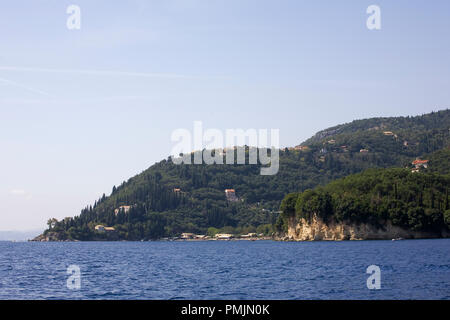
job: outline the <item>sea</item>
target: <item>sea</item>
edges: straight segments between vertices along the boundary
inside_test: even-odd
[[[122,242],[0,242],[0,300],[25,299],[39,300],[43,299],[72,300],[84,299],[95,300],[100,299],[193,300],[291,300],[318,299],[322,300],[361,299],[450,299],[450,239],[429,240],[312,242],[246,241]]]

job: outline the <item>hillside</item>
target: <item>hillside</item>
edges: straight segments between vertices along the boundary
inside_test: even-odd
[[[61,221],[49,220],[49,229],[44,233],[54,240],[86,240],[119,239],[130,240],[153,239],[178,235],[186,231],[200,234],[215,233],[219,228],[222,232],[237,233],[259,232],[270,234],[278,216],[278,208],[285,195],[292,192],[299,192],[326,184],[336,179],[371,168],[406,167],[414,159],[450,146],[450,111],[446,110],[416,117],[379,118],[356,121],[320,132],[299,147],[280,150],[280,170],[276,176],[260,176],[259,165],[175,165],[170,158],[159,162],[140,174],[113,188],[110,196],[105,195],[94,204],[82,210],[79,216]],[[108,233],[97,232],[94,228],[99,224],[114,227],[115,231]],[[238,201],[228,201],[224,189],[234,189]]]
[[[359,236],[363,239],[374,237],[376,229],[386,231],[386,226],[392,226],[397,227],[396,231],[413,238],[422,237],[420,232],[426,237],[432,236],[439,237],[444,234],[448,235],[450,228],[450,207],[449,198],[450,176],[431,173],[414,173],[407,169],[397,169],[370,169],[362,173],[352,175],[332,182],[324,187],[320,187],[300,193],[292,193],[286,196],[281,205],[282,213],[277,224],[280,231],[286,232],[295,238],[303,240],[318,238],[317,232],[311,236],[311,224],[313,229],[320,224],[320,240],[324,237],[340,237],[342,234],[335,234],[327,227],[331,225],[342,230],[351,226],[358,226],[365,225],[365,230],[374,229],[369,232],[359,232]],[[305,225],[309,226],[305,235]],[[300,233],[294,232],[299,227]]]
[[[312,137],[304,142],[302,145],[314,145],[318,143],[322,143],[337,137],[342,141],[351,141],[357,139],[359,134],[376,137],[373,133],[384,132],[391,132],[395,134],[400,142],[407,141],[410,148],[417,146],[416,150],[422,153],[431,152],[432,149],[436,150],[434,144],[441,144],[448,133],[450,120],[450,114],[449,109],[413,117],[384,117],[360,120],[356,120],[350,123],[338,125],[318,132]],[[362,147],[368,147],[368,142],[360,141]]]
[[[446,148],[432,153],[428,156],[425,158],[429,159],[429,164],[428,168],[425,169],[424,172],[431,173],[437,173],[446,175],[450,174],[450,148]]]

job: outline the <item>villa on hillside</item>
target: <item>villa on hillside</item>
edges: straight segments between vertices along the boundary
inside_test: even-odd
[[[360,153],[367,153],[370,151],[367,149],[360,149]]]
[[[419,160],[417,159],[411,163],[413,164],[411,165],[415,166],[416,169],[419,169],[421,167],[427,168],[428,166],[428,164],[429,160]]]
[[[105,227],[102,225],[97,225],[96,227],[95,225],[95,230],[101,232],[105,232]]]
[[[237,197],[234,189],[225,189],[225,191],[226,199],[231,202],[235,202],[239,201],[238,197]]]
[[[121,206],[114,211],[115,215],[119,214],[120,211],[121,213],[121,211],[125,213],[128,213],[130,210],[132,206],[126,205],[125,206]]]
[[[308,146],[304,146],[298,145],[294,147],[289,147],[288,150],[305,151],[309,150],[309,147]]]
[[[113,227],[106,227],[102,225],[96,225],[95,228],[96,231],[101,232],[110,232],[115,231],[115,228]]]

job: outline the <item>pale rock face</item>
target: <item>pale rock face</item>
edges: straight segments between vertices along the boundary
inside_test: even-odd
[[[401,238],[408,239],[433,238],[442,237],[449,237],[448,232],[443,232],[441,235],[432,233],[406,230],[397,226],[393,226],[389,220],[381,229],[369,224],[363,223],[362,224],[337,222],[331,221],[326,223],[321,219],[314,215],[310,222],[303,219],[299,221],[293,219],[289,222],[288,231],[288,239],[298,241],[307,241],[328,240],[332,241],[349,240],[381,240]]]

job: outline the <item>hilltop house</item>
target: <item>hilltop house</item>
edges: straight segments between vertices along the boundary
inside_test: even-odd
[[[360,153],[367,153],[370,151],[367,149],[360,149]]]

